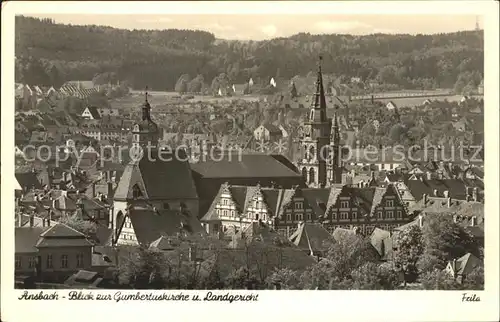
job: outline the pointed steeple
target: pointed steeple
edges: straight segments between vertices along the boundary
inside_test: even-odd
[[[338,118],[337,112],[338,108],[338,106],[335,106],[335,111],[332,119],[331,134],[331,144],[335,146],[338,146],[340,143],[340,132]]]
[[[322,63],[322,57],[320,54],[318,62],[318,67],[316,85],[316,89],[312,103],[312,106],[315,111],[314,116],[312,120],[314,122],[327,122],[326,107],[326,101],[323,83],[322,70],[321,61]]]
[[[148,120],[149,121],[151,120],[150,115],[151,106],[150,105],[148,101],[148,88],[146,85],[145,94],[145,101],[142,107],[142,120],[144,121]]]

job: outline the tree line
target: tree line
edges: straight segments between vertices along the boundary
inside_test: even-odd
[[[328,35],[312,35],[304,32],[291,37],[259,41],[237,41],[217,40],[210,32],[185,30],[127,30],[94,25],[80,26],[57,24],[49,20],[17,16],[16,21],[16,81],[37,84],[76,79],[91,79],[98,73],[114,72],[121,81],[128,81],[134,88],[143,88],[147,85],[154,90],[174,90],[181,75],[186,74],[196,79],[200,74],[210,88],[210,81],[222,74],[226,74],[231,83],[246,83],[251,77],[256,83],[267,84],[271,77],[289,79],[299,75],[304,76],[316,69],[316,62],[319,54],[325,55],[323,71],[347,82],[354,76],[364,82],[374,81],[403,88],[414,87],[468,88],[477,86],[482,79],[484,59],[483,31],[467,31],[430,35],[393,35],[379,34],[360,36],[332,34]]]

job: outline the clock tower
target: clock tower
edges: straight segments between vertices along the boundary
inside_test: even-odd
[[[308,117],[303,126],[303,136],[300,145],[301,157],[298,163],[298,167],[302,174],[307,185],[311,187],[326,187],[328,182],[327,167],[330,151],[331,122],[327,117],[327,111],[325,94],[324,89],[321,65],[322,57],[319,57],[316,85],[316,90],[313,97],[312,105],[310,109]]]
[[[131,156],[136,160],[140,159],[144,154],[144,149],[148,148],[152,149],[156,149],[158,144],[159,134],[158,126],[151,118],[151,106],[148,101],[148,93],[146,88],[145,96],[145,100],[141,108],[142,115],[141,119],[136,122],[133,126],[132,131],[132,139]]]

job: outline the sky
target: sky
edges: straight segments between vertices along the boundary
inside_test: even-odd
[[[414,15],[330,15],[311,14],[307,15],[285,15],[267,14],[238,15],[232,14],[188,15],[184,14],[168,15],[144,15],[66,14],[62,15],[52,14],[33,14],[28,16],[43,18],[51,18],[59,23],[79,25],[93,24],[128,29],[192,29],[208,31],[214,34],[218,38],[240,40],[261,40],[279,37],[286,37],[302,32],[308,32],[312,34],[328,34],[334,33],[360,35],[376,33],[402,34],[428,34],[452,32],[475,29],[476,17],[482,29],[482,19],[474,15],[432,15],[428,14]]]

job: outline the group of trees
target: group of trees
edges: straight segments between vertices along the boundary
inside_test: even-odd
[[[31,83],[41,83],[61,79],[91,79],[96,73],[115,72],[119,79],[129,81],[134,88],[143,88],[147,85],[156,90],[174,89],[180,74],[201,75],[209,81],[224,72],[233,83],[245,83],[252,77],[255,82],[267,83],[271,77],[289,79],[297,75],[304,75],[315,70],[318,53],[326,56],[322,67],[325,73],[348,79],[358,77],[365,83],[370,80],[402,87],[428,88],[443,87],[461,89],[478,85],[483,68],[483,31],[468,31],[445,34],[427,35],[389,35],[379,34],[363,36],[339,35],[314,35],[303,33],[291,37],[249,42],[217,40],[211,32],[180,30],[127,30],[98,26],[77,26],[58,24],[51,21],[19,16],[16,20],[16,54],[18,58],[16,80]],[[26,58],[48,62],[50,73],[39,73],[40,66],[27,67]]]
[[[475,267],[473,271],[467,275],[462,283],[448,274],[444,270],[449,262],[469,253],[482,260],[483,256],[482,246],[473,237],[470,233],[461,226],[453,221],[452,216],[444,214],[433,214],[425,217],[423,227],[415,226],[408,227],[397,235],[395,242],[397,249],[394,255],[394,263],[404,271],[405,282],[413,282],[418,281],[424,289],[460,289],[479,290],[484,288],[484,274],[482,265]]]

